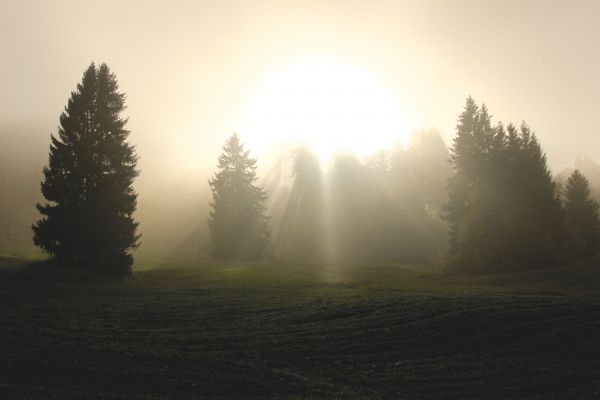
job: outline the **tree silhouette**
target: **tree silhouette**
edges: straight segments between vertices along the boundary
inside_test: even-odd
[[[445,210],[450,229],[448,264],[451,268],[465,272],[501,270],[516,268],[529,268],[553,265],[563,255],[564,223],[559,197],[546,162],[546,158],[536,137],[524,122],[519,131],[511,124],[505,129],[501,123],[492,129],[491,117],[484,105],[480,109],[469,96],[464,112],[460,116],[451,157],[454,172],[448,182],[449,200]]]
[[[255,185],[257,178],[256,173],[257,161],[250,157],[249,153],[240,142],[238,135],[234,134],[226,142],[222,149],[222,153],[218,160],[218,172],[208,181],[213,195],[213,201],[209,204],[212,208],[208,222],[216,256],[255,259],[265,255],[270,239],[270,231],[264,205],[267,195],[261,188]]]
[[[463,111],[459,117],[450,157],[453,174],[448,180],[448,202],[445,207],[445,215],[449,228],[449,240],[448,263],[451,268],[456,269],[467,270],[481,268],[481,250],[476,241],[481,234],[480,230],[483,228],[482,220],[478,214],[482,211],[477,206],[482,195],[479,186],[481,179],[479,175],[482,156],[488,149],[482,148],[483,140],[476,140],[483,135],[477,129],[488,124],[478,122],[482,118],[479,108],[472,97],[468,97]]]
[[[48,167],[43,168],[44,180],[41,185],[42,194],[48,203],[36,205],[43,217],[33,225],[34,243],[48,253],[50,258],[57,261],[91,267],[108,274],[119,275],[129,274],[133,259],[129,251],[138,247],[137,223],[133,218],[137,197],[132,184],[138,173],[136,169],[137,157],[133,147],[126,142],[129,132],[125,127],[127,120],[119,116],[125,107],[125,94],[119,93],[116,79],[105,63],[97,68],[93,62],[84,73],[82,81],[72,93],[65,110],[61,115],[58,136],[51,135],[51,141]]]
[[[590,195],[590,187],[587,179],[579,170],[575,170],[570,176],[566,184],[564,196],[565,196],[565,214],[568,232],[570,236],[570,247],[571,255],[577,258],[585,259],[593,256],[597,253],[600,245],[600,227],[599,206],[597,202],[592,199]]]
[[[509,150],[507,159],[510,181],[510,186],[506,191],[513,199],[511,204],[513,228],[505,235],[511,238],[510,244],[515,262],[521,266],[538,267],[548,266],[556,263],[564,254],[565,231],[564,218],[561,201],[550,171],[547,165],[546,157],[535,135],[526,124],[522,123],[519,131],[512,145],[513,149]],[[515,136],[512,132],[509,136]],[[511,131],[516,128],[511,127]]]

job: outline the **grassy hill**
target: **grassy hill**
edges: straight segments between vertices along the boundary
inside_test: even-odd
[[[392,265],[292,265],[280,263],[224,263],[212,260],[195,263],[165,263],[164,267],[139,270],[129,281],[111,281],[93,274],[67,270],[48,270],[47,265],[5,257],[0,260],[0,394],[1,398],[239,398],[243,397],[268,398],[594,398],[600,395],[600,275],[595,265],[568,266],[549,270],[468,278],[445,275],[432,268]]]

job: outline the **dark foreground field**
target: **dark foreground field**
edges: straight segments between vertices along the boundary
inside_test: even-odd
[[[588,267],[576,272],[566,269],[465,280],[393,266],[328,270],[315,267],[252,265],[209,266],[193,269],[168,269],[140,272],[129,282],[53,283],[39,266],[25,273],[14,273],[19,261],[4,259],[0,285],[0,399],[25,398],[56,399],[77,398],[195,398],[212,397],[437,399],[442,398],[598,398],[600,394],[600,299],[595,271]]]

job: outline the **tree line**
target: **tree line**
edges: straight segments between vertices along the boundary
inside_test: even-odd
[[[449,268],[464,272],[509,270],[543,267],[574,259],[584,259],[593,256],[598,251],[600,227],[598,215],[598,204],[591,198],[589,184],[586,178],[576,169],[568,179],[564,189],[553,181],[544,153],[536,137],[524,121],[519,128],[512,124],[505,126],[501,122],[492,127],[491,117],[484,104],[480,108],[470,96],[459,119],[450,158],[453,174],[447,183],[449,200],[446,206],[446,217],[449,227],[449,249],[446,262]]]
[[[326,173],[313,153],[303,147],[294,153],[288,173],[266,182],[267,190],[258,185],[257,164],[236,133],[227,140],[218,159],[217,170],[208,183],[213,195],[208,222],[215,256],[226,258],[282,258],[311,261],[341,260],[346,261],[417,262],[443,260],[449,270],[465,273],[474,273],[545,267],[570,260],[590,258],[596,254],[600,245],[599,205],[591,198],[589,183],[580,171],[574,171],[563,186],[553,180],[537,137],[526,124],[492,124],[490,112],[469,97],[459,118],[452,147],[449,151],[438,132],[428,131],[415,135],[408,147],[400,145],[372,156],[364,163],[349,155],[337,157]],[[136,151],[128,142],[127,120],[120,116],[125,107],[125,95],[119,92],[115,76],[104,63],[98,67],[92,62],[61,114],[58,135],[52,135],[48,165],[43,171],[42,193],[47,202],[36,206],[43,217],[33,225],[34,243],[45,251],[53,262],[94,268],[110,275],[128,275],[133,262],[132,251],[139,245],[138,222],[132,217],[138,200],[132,184],[138,173]]]

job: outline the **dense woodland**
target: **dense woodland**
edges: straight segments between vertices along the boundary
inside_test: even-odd
[[[591,199],[588,181],[576,170],[569,178],[564,191],[553,180],[546,163],[546,158],[536,136],[523,121],[519,129],[514,124],[492,126],[491,117],[485,105],[478,107],[472,98],[468,98],[463,112],[460,116],[451,156],[453,174],[448,183],[449,200],[446,209],[450,235],[447,262],[449,268],[463,272],[525,269],[550,266],[562,261],[590,257],[596,253],[598,245],[598,204]]]
[[[270,259],[303,262],[387,262],[440,263],[455,273],[479,273],[540,268],[596,256],[600,243],[599,194],[600,168],[590,159],[577,160],[576,168],[553,177],[537,137],[524,122],[519,125],[494,123],[489,110],[469,97],[459,118],[452,145],[449,150],[437,131],[416,132],[409,144],[383,150],[363,160],[348,154],[337,156],[327,169],[308,148],[298,148],[290,156],[283,156],[275,169],[261,180],[257,173],[257,161],[243,145],[243,136],[233,135],[224,145],[209,186],[212,194],[207,222],[216,258]],[[37,206],[42,218],[33,225],[34,243],[46,252],[52,262],[88,266],[108,274],[125,275],[131,272],[132,252],[139,244],[138,223],[133,217],[138,197],[132,186],[137,175],[135,150],[127,141],[126,119],[122,118],[125,96],[119,92],[115,77],[104,63],[99,68],[92,64],[71,96],[60,120],[58,135],[51,137],[49,162],[43,171],[42,194],[46,202]],[[10,238],[18,229],[10,214],[3,214],[0,234]],[[592,188],[585,175],[589,175],[595,184]]]

